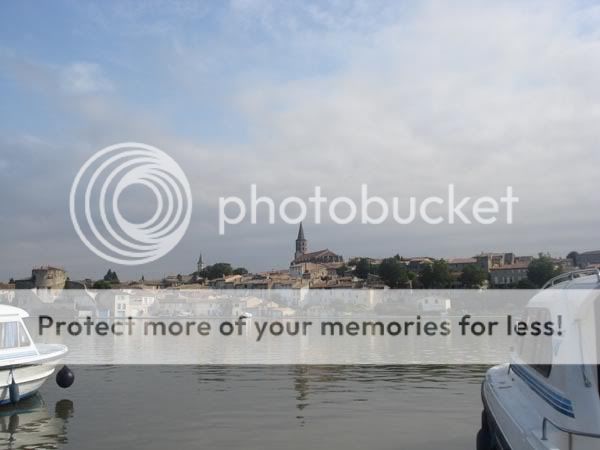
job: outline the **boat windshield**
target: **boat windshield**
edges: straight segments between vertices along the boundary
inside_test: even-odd
[[[0,322],[0,349],[4,350],[14,348],[30,346],[30,340],[22,323],[18,321],[12,321],[8,322]]]

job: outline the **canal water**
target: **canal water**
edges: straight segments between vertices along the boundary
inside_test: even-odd
[[[0,407],[0,448],[119,449],[196,449],[201,448],[262,450],[299,449],[368,449],[469,450],[475,448],[475,437],[480,425],[480,384],[486,368],[478,366],[188,366],[75,366],[76,383],[67,390],[59,389],[51,379],[43,387],[40,394],[13,407]]]

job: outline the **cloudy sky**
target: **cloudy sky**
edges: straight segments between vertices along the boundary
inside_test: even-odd
[[[600,248],[600,212],[597,185],[600,162],[600,7],[590,2],[423,2],[335,1],[276,2],[241,0],[226,2],[149,1],[145,2],[0,2],[0,220],[0,280],[27,276],[35,264],[63,265],[73,278],[101,276],[110,266],[124,278],[192,272],[200,250],[207,262],[226,261],[255,270],[287,267],[292,256],[295,225],[239,224],[218,236],[218,197],[233,195],[248,199],[250,183],[257,183],[259,192],[277,199],[292,195],[307,199],[318,184],[326,194],[357,198],[361,183],[368,183],[370,191],[387,198],[443,194],[449,183],[454,183],[460,195],[500,197],[510,184],[519,198],[513,225],[398,225],[391,222],[371,226],[304,223],[310,249],[329,248],[344,255],[469,256],[482,251],[512,251],[523,255],[546,251],[556,254]],[[79,239],[69,219],[68,193],[78,169],[96,150],[122,141],[137,141],[160,147],[181,164],[194,194],[191,225],[180,244],[161,260],[139,267],[121,267],[98,258]],[[128,201],[131,214],[151,215],[152,201]]]

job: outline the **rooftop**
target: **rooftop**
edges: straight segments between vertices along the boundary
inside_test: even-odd
[[[526,269],[529,267],[529,263],[525,262],[517,262],[517,263],[506,265],[494,267],[489,270],[492,271],[511,270],[518,269]]]

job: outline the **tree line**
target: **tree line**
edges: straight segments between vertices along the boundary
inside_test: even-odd
[[[400,257],[397,255],[390,258],[385,258],[378,264],[374,264],[367,258],[360,258],[354,261],[354,269],[353,274],[360,279],[367,280],[370,275],[378,276],[384,284],[392,288],[404,288],[408,287],[430,289],[443,289],[455,287],[470,288],[480,288],[490,281],[489,275],[483,268],[476,264],[470,264],[465,266],[458,276],[452,273],[447,262],[443,259],[436,260],[429,264],[425,264],[421,271],[417,273],[409,270]],[[547,281],[561,273],[549,256],[541,255],[529,264],[527,271],[527,277],[511,285],[510,288],[529,289],[541,288]],[[351,269],[345,265],[338,269],[338,275],[348,273]]]

